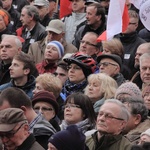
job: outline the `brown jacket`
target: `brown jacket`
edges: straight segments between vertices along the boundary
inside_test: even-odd
[[[33,59],[35,63],[36,64],[42,62],[43,59],[44,61],[44,54],[46,46],[46,37],[44,40],[38,41],[31,44],[29,48],[28,53]],[[76,47],[72,44],[66,43],[64,40],[62,43],[64,47],[64,54],[69,53],[74,53],[78,51]]]
[[[126,136],[132,144],[137,144],[139,141],[141,133],[145,131],[150,128],[150,118],[147,119],[143,122],[142,122],[134,129],[129,132],[128,133]]]

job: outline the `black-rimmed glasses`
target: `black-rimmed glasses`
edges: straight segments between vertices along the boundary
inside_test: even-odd
[[[91,46],[98,47],[98,45],[95,45],[87,41],[81,40],[80,39],[80,43],[84,44],[84,43]]]
[[[98,65],[99,67],[103,65],[105,67],[107,67],[109,65],[117,66],[119,65],[108,62],[100,62]]]

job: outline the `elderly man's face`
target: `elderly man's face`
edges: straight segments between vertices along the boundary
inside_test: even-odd
[[[120,107],[116,104],[112,103],[104,103],[101,107],[99,111],[99,113],[97,119],[97,129],[100,133],[109,134],[107,133],[115,135],[120,134],[121,130],[122,131],[126,124],[124,120],[123,119],[120,115],[121,111]]]
[[[99,69],[101,73],[105,73],[112,77],[119,73],[120,69],[118,68],[120,68],[118,64],[113,60],[108,58],[105,58],[101,60],[99,64],[100,68],[99,66]]]
[[[150,62],[148,58],[143,59],[140,63],[140,75],[143,83],[150,83]]]
[[[17,147],[21,145],[24,141],[29,133],[28,132],[28,127],[27,123],[23,122],[19,122],[21,123],[18,123],[12,131],[4,133],[0,133],[0,135],[2,142],[3,143],[5,148],[8,150],[13,150],[17,149]]]

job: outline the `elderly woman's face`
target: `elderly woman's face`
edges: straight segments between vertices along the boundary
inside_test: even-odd
[[[45,91],[44,87],[43,86],[40,82],[36,82],[35,89],[33,91],[33,96],[37,93],[41,91]]]
[[[43,114],[44,118],[48,121],[50,121],[55,115],[55,110],[53,106],[49,103],[45,102],[38,102],[34,105],[33,109],[37,112],[39,112]]]
[[[70,81],[74,83],[79,83],[85,80],[86,79],[84,74],[81,68],[81,67],[78,66],[78,65],[71,63],[73,64],[70,64],[68,68],[69,68],[68,75]]]

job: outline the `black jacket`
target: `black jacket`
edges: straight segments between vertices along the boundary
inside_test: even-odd
[[[31,43],[42,40],[43,39],[47,36],[47,32],[45,31],[45,27],[38,22],[37,22],[33,29],[30,31],[30,36],[29,37],[25,37],[27,36],[26,28],[24,29],[23,29],[21,37],[22,36],[25,40],[24,44],[23,42],[23,46],[22,50],[26,53],[28,53],[28,50]]]
[[[27,136],[27,139],[15,150],[44,150],[44,148],[37,142],[36,141],[33,135],[34,134],[30,134],[28,138]]]
[[[123,45],[124,49],[124,57],[123,64],[127,66],[130,70],[131,74],[132,72],[132,71],[134,68],[134,64],[135,54],[138,47],[140,45],[143,43],[145,43],[145,41],[139,37],[138,36],[137,32],[133,32],[128,34],[123,34],[121,33],[115,36],[115,37],[120,39],[120,40]]]
[[[0,64],[0,85],[4,84],[8,82],[10,82],[11,78],[10,77],[9,66],[10,68],[11,64],[6,64],[6,66],[3,62],[3,60]]]

